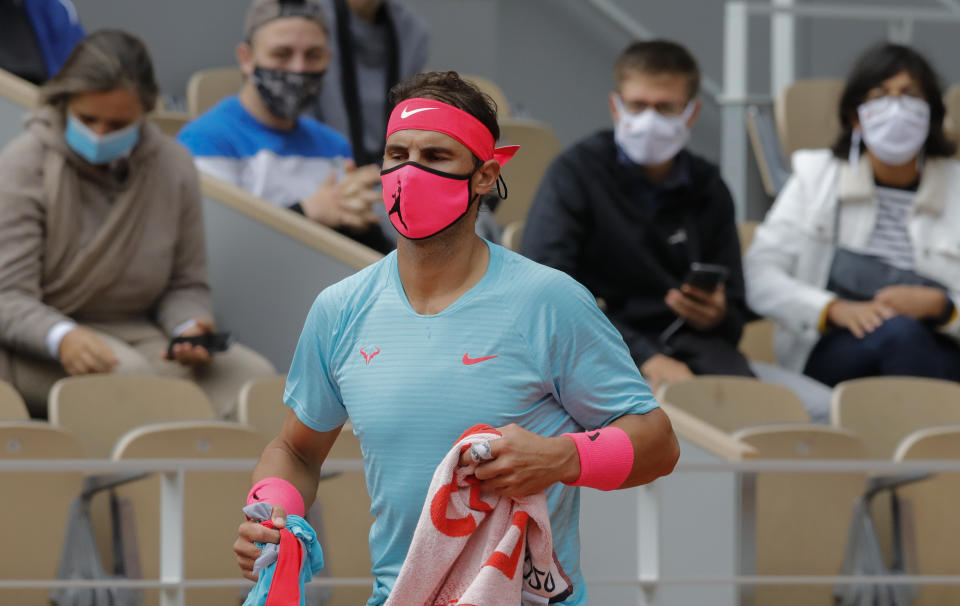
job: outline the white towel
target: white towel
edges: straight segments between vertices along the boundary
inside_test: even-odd
[[[545,604],[559,602],[574,593],[570,579],[564,574],[554,553],[546,497],[543,493],[520,499],[502,498],[494,494],[481,494],[479,483],[473,475],[474,465],[459,467],[460,454],[476,442],[498,439],[502,435],[489,425],[477,425],[466,431],[437,467],[407,556],[385,606],[501,606],[513,604]]]

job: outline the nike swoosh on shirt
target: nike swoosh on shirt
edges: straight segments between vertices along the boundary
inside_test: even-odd
[[[466,352],[463,357],[462,361],[464,365],[472,365],[481,362],[496,358],[498,357],[498,355],[486,356],[485,357],[473,358],[472,360]]]
[[[430,107],[421,108],[413,110],[409,110],[405,107],[401,113],[401,119],[405,119],[414,114],[424,111],[432,110],[438,108]]]

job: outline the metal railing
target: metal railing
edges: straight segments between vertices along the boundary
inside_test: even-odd
[[[159,474],[160,480],[160,517],[159,578],[136,580],[0,580],[0,589],[45,588],[116,588],[160,589],[160,606],[184,606],[186,589],[248,587],[251,583],[238,577],[229,579],[184,579],[184,524],[185,474],[191,472],[228,472],[251,471],[256,463],[254,459],[162,459],[117,461],[88,459],[50,460],[0,461],[0,473],[25,472],[37,473],[73,471],[92,474],[142,472]],[[661,574],[659,556],[660,529],[659,524],[661,505],[655,483],[634,489],[640,491],[638,518],[642,523],[639,546],[641,557],[637,578],[588,578],[591,586],[635,586],[649,589],[662,585],[717,585],[754,587],[765,585],[960,585],[960,575],[753,575],[749,574],[727,575],[671,576]],[[673,473],[730,473],[751,482],[757,473],[848,473],[857,472],[871,474],[960,473],[960,461],[810,460],[776,460],[708,461],[680,461]],[[325,586],[371,586],[373,577],[346,578],[317,578],[310,585]],[[324,472],[362,472],[362,461],[358,459],[331,459],[324,464]]]

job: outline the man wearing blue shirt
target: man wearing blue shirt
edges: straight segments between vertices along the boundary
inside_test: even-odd
[[[501,167],[516,150],[492,148],[500,130],[488,98],[453,72],[420,74],[394,88],[382,174],[385,207],[400,236],[396,253],[321,292],[309,313],[288,377],[284,400],[291,409],[281,434],[267,447],[254,473],[254,480],[290,482],[309,504],[316,492],[322,464],[348,416],[363,447],[365,474],[375,520],[369,537],[375,584],[368,606],[381,606],[387,598],[405,559],[434,469],[465,429],[482,422],[499,427],[504,437],[491,442],[490,459],[480,464],[474,473],[485,489],[506,497],[522,497],[546,491],[557,559],[574,587],[561,605],[587,604],[587,595],[579,565],[579,484],[607,489],[633,487],[671,472],[679,453],[674,433],[635,366],[619,333],[606,319],[587,290],[561,272],[540,265],[475,236],[478,198],[496,186]],[[590,444],[603,444],[610,430],[623,437],[629,457],[614,483],[586,480],[588,463],[603,476],[604,463],[583,458]],[[245,576],[252,578],[252,566],[259,552],[252,542],[277,542],[278,532],[247,522],[234,547]],[[286,513],[277,506],[272,517],[281,521]]]
[[[370,208],[380,197],[376,189],[378,168],[374,165],[356,168],[348,141],[339,132],[301,113],[317,99],[331,55],[328,46],[327,26],[321,6],[315,1],[253,0],[247,16],[244,41],[236,52],[245,80],[239,94],[226,98],[183,129],[177,138],[194,154],[198,170],[240,187],[279,206],[286,207],[328,227],[334,228],[383,253],[393,249],[393,242],[384,235],[379,218]]]

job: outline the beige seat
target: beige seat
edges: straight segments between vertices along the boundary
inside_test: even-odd
[[[509,102],[505,93],[500,86],[490,79],[482,76],[467,74],[461,74],[461,77],[476,86],[483,92],[490,96],[496,104],[498,118],[502,120],[511,116],[511,110]]]
[[[745,323],[738,348],[748,360],[770,364],[776,364],[776,358],[774,344],[775,323],[766,319],[758,319]]]
[[[957,546],[960,541],[960,519],[956,514],[955,506],[960,500],[960,473],[943,473],[926,480],[901,488],[898,494],[911,513],[915,560],[909,572],[928,575],[960,575],[960,559]],[[902,441],[893,457],[898,461],[917,460],[960,460],[960,424],[915,431]],[[960,603],[960,586],[924,586],[911,606],[935,606]]]
[[[726,376],[701,376],[668,384],[661,388],[657,396],[660,401],[681,409],[725,432],[732,432],[739,429],[763,425],[791,423],[809,423],[809,416],[801,400],[788,388],[750,378]]]
[[[503,229],[501,236],[502,244],[511,251],[518,252],[520,248],[525,221],[519,220],[507,224]]]
[[[891,459],[898,444],[912,431],[943,425],[960,424],[960,384],[948,381],[913,377],[877,377],[847,381],[835,386],[831,402],[831,422],[833,426],[852,430],[862,437],[867,447],[868,457],[876,459]]]
[[[830,147],[840,132],[839,103],[845,81],[838,79],[806,79],[796,81],[784,89],[776,98],[774,108],[778,135],[782,145],[784,154],[788,157],[797,149],[813,149]]]
[[[741,254],[745,254],[751,245],[757,228],[762,223],[757,221],[744,221],[737,224],[738,236],[740,244]]]
[[[55,579],[71,500],[80,494],[82,483],[82,473],[73,472],[15,473],[0,473],[0,484],[4,497],[4,540],[8,547],[0,552],[0,579]],[[25,421],[0,422],[0,460],[57,459],[74,459],[83,457],[82,447],[77,440],[67,432],[44,423]],[[0,604],[19,605],[39,605],[48,603],[49,589],[0,589]]]
[[[494,214],[498,224],[504,226],[512,222],[525,219],[528,211],[541,180],[549,165],[562,149],[559,139],[547,125],[533,120],[523,119],[500,119],[501,136],[497,145],[520,145],[520,150],[501,172],[508,189],[508,198],[500,202]]]
[[[323,545],[328,570],[334,577],[363,577],[370,575],[370,559],[368,545],[369,530],[373,520],[369,512],[370,503],[363,474],[359,472],[350,472],[323,479],[319,485],[317,500],[321,507],[323,518]],[[267,440],[271,440],[278,435],[289,409],[282,402],[285,378],[280,376],[248,382],[240,392],[238,420],[253,427]],[[353,433],[352,423],[347,421],[326,460],[361,459],[362,455],[358,439]],[[335,587],[329,606],[346,606],[362,603],[369,597],[369,589],[362,587]]]
[[[190,472],[186,474],[184,535],[185,549],[183,565],[185,578],[236,578],[239,573],[231,549],[239,523],[244,519],[241,509],[250,486],[250,471],[236,472]],[[127,433],[118,442],[111,457],[116,460],[185,458],[192,459],[258,458],[267,442],[258,432],[241,424],[218,421],[180,421],[143,426]],[[159,578],[159,479],[154,476],[115,489],[120,497],[129,499],[133,506],[143,578]],[[234,588],[204,589],[187,589],[186,603],[214,606],[238,606],[239,589]],[[144,605],[149,606],[158,604],[158,591],[147,590]]]
[[[944,123],[944,128],[947,135],[955,142],[960,140],[960,85],[954,84],[949,87],[944,96],[944,102],[946,109],[946,113]],[[958,146],[958,150],[954,157],[960,157],[960,146]]]
[[[204,393],[196,384],[183,379],[163,377],[126,375],[91,375],[61,379],[51,390],[49,400],[51,424],[70,430],[81,442],[88,457],[108,458],[119,437],[136,426],[165,421],[214,419],[214,409]]]
[[[171,137],[175,138],[183,127],[191,120],[188,114],[180,112],[173,112],[159,111],[149,116],[150,120],[159,127],[162,132]]]
[[[209,109],[226,97],[238,93],[243,83],[243,75],[240,69],[235,67],[206,69],[195,72],[190,78],[187,85],[187,109],[190,117],[195,118]]]
[[[267,440],[271,440],[278,435],[281,429],[289,408],[282,401],[286,379],[283,375],[250,381],[241,388],[238,399],[238,421],[252,427],[261,433]]]
[[[866,475],[862,473],[762,473],[757,475],[756,490],[756,575],[835,575],[841,572],[853,504],[866,485]],[[813,425],[783,425],[742,429],[732,435],[755,450],[747,457],[769,459],[863,459],[865,451],[862,441],[849,431]],[[792,587],[760,586],[756,588],[756,606],[829,606],[833,603],[831,586],[812,586]]]
[[[18,392],[10,384],[0,380],[0,421],[6,421],[29,420],[29,413],[24,401]]]

